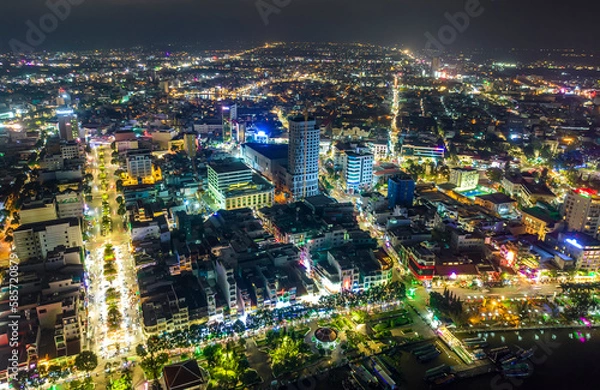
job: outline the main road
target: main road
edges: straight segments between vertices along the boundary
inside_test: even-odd
[[[139,310],[139,299],[137,293],[138,289],[134,262],[130,248],[131,237],[129,232],[123,225],[121,217],[117,213],[118,209],[115,172],[119,167],[110,163],[112,150],[105,145],[96,145],[88,156],[91,169],[94,179],[92,185],[92,200],[86,204],[94,217],[95,225],[91,229],[90,236],[86,246],[88,251],[86,262],[87,269],[90,276],[90,293],[88,343],[90,349],[96,352],[100,360],[104,363],[113,359],[135,355],[135,347],[144,340],[142,332]],[[109,288],[115,289],[119,294],[116,305],[122,318],[117,330],[108,330],[108,305],[106,301],[106,293]],[[110,244],[115,250],[115,263],[117,274],[114,280],[109,280],[104,274],[104,249]],[[113,231],[102,236],[101,229],[101,221],[103,216],[102,205],[102,194],[108,195],[108,201],[110,208],[109,216],[113,221]],[[101,187],[100,151],[104,152],[104,162],[108,191],[103,191]]]

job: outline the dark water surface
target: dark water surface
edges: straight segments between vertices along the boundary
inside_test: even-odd
[[[499,347],[505,345],[516,351],[516,345],[526,349],[535,346],[535,354],[528,362],[533,368],[532,376],[525,378],[506,378],[496,373],[489,374],[467,379],[462,379],[444,387],[430,387],[453,390],[481,390],[546,389],[567,389],[571,390],[590,389],[600,389],[600,330],[594,329],[585,329],[577,331],[562,330],[550,331],[522,331],[517,335],[514,331],[506,332],[487,332],[487,338],[490,348]],[[438,359],[425,365],[419,364],[410,353],[404,352],[401,358],[404,379],[402,388],[409,389],[429,389],[430,386],[423,381],[424,372],[443,363],[451,365],[458,364],[455,360],[451,359],[444,353]],[[474,337],[478,334],[470,334],[463,337]],[[485,333],[480,334],[485,337]]]

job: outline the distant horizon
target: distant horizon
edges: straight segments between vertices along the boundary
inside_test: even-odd
[[[13,51],[14,42],[18,41],[40,51],[68,51],[118,49],[129,49],[137,46],[178,44],[198,46],[203,49],[220,48],[237,45],[241,42],[337,42],[342,43],[361,42],[384,46],[402,45],[416,51],[431,45],[431,38],[443,41],[444,50],[455,51],[472,48],[528,49],[547,48],[586,50],[597,50],[595,17],[600,9],[600,3],[580,0],[552,4],[538,0],[530,0],[524,3],[517,0],[449,0],[442,2],[431,0],[375,0],[368,2],[359,0],[61,0],[26,0],[0,4],[0,53]],[[43,22],[43,38],[28,42],[27,35],[31,29],[40,27]]]

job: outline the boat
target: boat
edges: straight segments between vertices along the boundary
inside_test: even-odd
[[[503,375],[507,376],[508,377],[526,377],[530,375],[531,375],[531,370],[530,366],[526,363],[519,363],[508,367],[504,367],[502,371]]]
[[[485,341],[477,343],[465,344],[465,346],[470,349],[476,348],[474,349],[485,348],[489,346],[489,344]]]
[[[516,359],[514,354],[513,356],[512,352],[507,354],[498,359],[499,362],[503,364],[511,360]]]
[[[441,353],[442,352],[437,349],[434,350],[434,351],[424,355],[419,356],[418,359],[421,363],[427,362],[432,360],[438,357]]]
[[[520,361],[516,356],[515,358],[514,356],[510,358],[501,362],[502,366],[510,366],[515,364],[519,362]]]
[[[444,364],[441,365],[430,369],[428,369],[425,373],[426,380],[428,378],[434,377],[436,376],[447,372],[450,371],[450,367]]]
[[[521,360],[525,360],[530,358],[533,356],[535,349],[535,347],[525,350],[519,347],[518,346],[519,349],[515,354],[516,357]]]
[[[427,344],[422,346],[414,348],[411,352],[414,354],[420,351],[427,350],[436,347],[432,344]]]
[[[504,371],[503,374],[508,377],[527,377],[531,375],[531,372],[529,371],[509,370],[511,371]]]
[[[415,352],[414,351],[414,355],[418,357],[432,352],[436,350],[436,347],[432,345],[430,348]]]
[[[487,341],[482,337],[476,337],[472,338],[469,338],[462,340],[464,343],[478,342],[482,342]]]
[[[477,349],[472,352],[474,359],[476,360],[480,360],[485,359],[487,355],[483,349]]]

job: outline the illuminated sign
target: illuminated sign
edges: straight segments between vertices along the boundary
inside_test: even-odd
[[[583,249],[583,247],[582,245],[578,243],[576,239],[565,239],[565,242],[574,246],[580,249]]]

